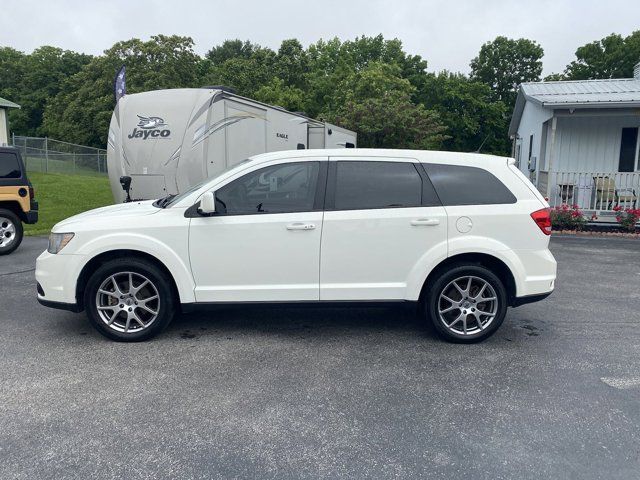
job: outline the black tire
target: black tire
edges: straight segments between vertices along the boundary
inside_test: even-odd
[[[176,294],[173,287],[172,281],[167,274],[153,263],[137,258],[125,258],[110,260],[100,266],[91,276],[88,280],[84,294],[84,304],[88,319],[91,323],[102,335],[115,341],[128,342],[136,342],[148,340],[163,331],[171,321],[175,313],[176,305]],[[114,294],[101,295],[100,300],[113,297],[117,304],[126,308],[117,315],[113,325],[109,326],[98,310],[98,291],[103,282],[115,275],[117,280],[121,281],[120,287],[125,295],[128,295],[127,288],[128,284],[127,279],[129,271],[139,280],[143,277],[152,284],[145,287],[147,292],[154,287],[158,297],[150,307],[158,312],[154,319],[144,328],[132,321],[130,328],[126,333],[116,330],[126,323],[127,310],[136,312],[141,317],[149,314],[137,307],[138,303],[127,309],[126,301],[132,301],[131,297],[120,301]],[[110,317],[117,309],[106,311],[105,315]],[[144,282],[139,281],[138,286]],[[133,286],[136,287],[136,279]]]
[[[442,271],[429,287],[425,299],[424,312],[438,335],[445,340],[456,343],[473,343],[483,341],[495,333],[504,320],[507,310],[508,297],[503,282],[492,271],[481,265],[455,265]],[[459,297],[453,297],[452,292],[457,293],[453,286],[454,280],[464,278],[458,284],[464,288],[468,277],[472,278],[472,283],[469,289],[473,294],[466,298],[462,293],[458,292]],[[491,288],[486,287],[483,294],[487,299],[487,290],[495,292],[495,304],[491,301],[483,301],[473,300],[473,295],[479,292],[483,281],[489,284]],[[455,307],[453,302],[449,302],[440,297],[443,293],[453,300],[464,304],[459,307]],[[480,314],[481,308],[495,312],[494,316]],[[445,310],[453,306],[450,312],[443,313],[441,318],[440,309]],[[445,320],[454,325],[450,329],[444,324]],[[467,329],[469,324],[468,334],[463,334]],[[480,326],[485,322],[485,328]],[[468,303],[465,298],[471,299]],[[469,312],[468,317],[464,312]],[[461,320],[457,320],[460,315]]]
[[[23,239],[23,226],[21,221],[17,215],[10,210],[4,209],[0,209],[0,237],[0,255],[8,255],[17,249],[20,245]],[[12,232],[6,231],[6,227],[13,226]]]

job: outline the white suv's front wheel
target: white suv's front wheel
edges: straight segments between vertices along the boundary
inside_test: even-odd
[[[446,340],[459,343],[471,343],[481,341],[493,334],[503,322],[507,308],[507,294],[503,283],[491,270],[479,265],[458,265],[442,273],[433,284],[429,290],[426,299],[426,311],[437,333]]]
[[[84,303],[89,320],[100,333],[111,339],[118,341],[143,341],[155,336],[167,326],[174,316],[175,304],[171,281],[163,270],[151,263],[137,258],[123,258],[110,261],[100,266],[90,277],[85,290]]]

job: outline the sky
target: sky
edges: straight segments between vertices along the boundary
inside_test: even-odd
[[[614,32],[625,36],[640,28],[640,1],[635,0],[542,0],[538,1],[472,0],[341,0],[304,1],[266,0],[206,1],[182,0],[0,0],[0,46],[9,46],[28,53],[43,44],[98,55],[118,41],[133,38],[147,39],[154,34],[177,34],[193,37],[197,54],[202,54],[226,39],[238,38],[276,49],[283,39],[296,38],[306,46],[322,38],[352,39],[361,35],[373,36],[381,33],[387,38],[399,38],[408,53],[420,55],[428,61],[430,71],[450,70],[468,73],[470,60],[477,54],[482,44],[499,36],[534,39],[544,47],[544,75],[562,71],[574,57],[576,48]]]

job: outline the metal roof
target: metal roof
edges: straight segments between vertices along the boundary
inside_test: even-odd
[[[0,107],[11,108],[21,108],[20,105],[17,104],[5,99],[1,97],[0,98]]]
[[[526,102],[530,101],[551,109],[558,108],[571,108],[575,109],[588,108],[635,108],[640,106],[640,78],[632,78],[628,79],[611,79],[567,81],[533,82],[524,83],[520,85],[509,129],[509,135],[516,134]]]
[[[604,104],[636,102],[640,103],[640,79],[625,79],[588,80],[580,81],[564,81],[525,83],[521,84],[521,90],[527,99],[535,100],[545,105],[561,106],[568,104]]]

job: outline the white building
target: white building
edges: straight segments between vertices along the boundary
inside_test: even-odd
[[[513,154],[519,167],[548,199],[552,206],[564,203],[577,204],[584,210],[608,217],[612,208],[616,205],[639,208],[640,182],[639,136],[640,118],[640,63],[634,68],[634,78],[620,79],[524,83],[520,86],[509,130],[513,143]]]
[[[6,145],[10,144],[9,139],[8,110],[10,108],[20,108],[20,106],[8,100],[4,99],[0,97],[0,146]]]

